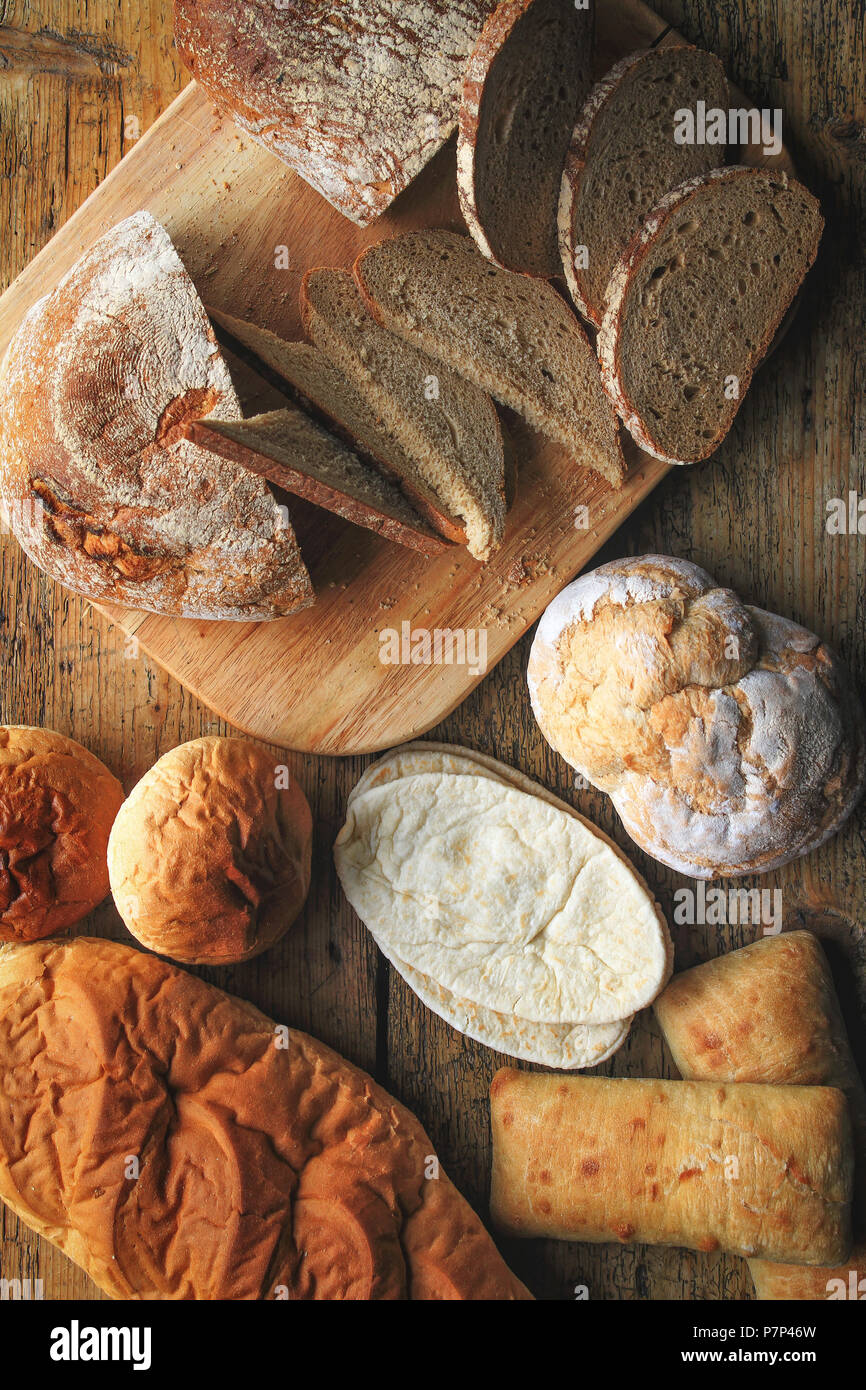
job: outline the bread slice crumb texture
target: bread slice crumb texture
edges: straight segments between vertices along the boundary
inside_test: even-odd
[[[531,424],[564,446],[578,463],[597,472],[618,488],[625,472],[616,417],[603,390],[596,356],[574,313],[550,285],[487,263],[469,238],[443,229],[411,232],[370,247],[356,261],[355,274],[368,308],[385,327],[415,342],[523,416]]]
[[[711,455],[728,432],[753,375],[815,256],[823,225],[817,200],[801,185],[783,174],[741,167],[713,170],[664,197],[612,274],[598,346],[605,386],[638,445],[672,464],[695,462]]]

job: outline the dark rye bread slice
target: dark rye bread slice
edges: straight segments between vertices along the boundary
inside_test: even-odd
[[[801,185],[784,174],[737,166],[701,175],[663,198],[614,270],[597,345],[606,389],[639,447],[670,463],[694,463],[712,454],[727,433],[756,369],[817,253],[823,222],[817,200]]]
[[[187,438],[294,494],[391,540],[432,557],[450,548],[448,544],[418,517],[397,487],[360,460],[346,445],[329,434],[300,410],[290,406],[241,421],[223,421],[206,418],[191,422],[184,431]]]
[[[503,536],[505,512],[503,437],[498,416],[490,397],[412,344],[381,327],[366,310],[357,286],[349,272],[315,268],[306,273],[301,287],[301,312],[305,330],[313,342],[364,395],[372,411],[404,449],[425,487],[434,493],[443,511],[460,518],[465,528],[467,548],[474,557],[485,561]]]
[[[362,390],[332,363],[328,357],[311,343],[285,340],[266,329],[208,306],[208,313],[223,345],[236,353],[248,366],[341,438],[387,478],[396,483],[415,508],[441,535],[458,544],[466,544],[465,527],[460,519],[443,510],[441,499],[424,481],[410,456],[371,408]]]
[[[503,0],[486,23],[466,68],[459,120],[457,175],[461,209],[472,235],[483,254],[501,266],[547,278],[561,273],[557,239],[557,209],[564,161],[578,112],[591,84],[595,5],[577,9],[573,0]]]
[[[638,51],[622,59],[590,93],[575,129],[562,178],[559,206],[559,248],[569,291],[580,312],[596,326],[601,324],[606,290],[613,268],[641,226],[644,218],[668,191],[724,162],[724,146],[675,143],[675,113],[704,101],[707,108],[728,108],[728,86],[722,65],[714,55],[687,45]]]
[[[564,446],[581,465],[596,471],[619,489],[625,472],[616,417],[602,387],[596,356],[575,314],[548,283],[493,266],[480,255],[470,238],[441,229],[410,232],[366,249],[355,262],[354,273],[370,311],[387,328],[415,342],[523,416],[531,424]]]

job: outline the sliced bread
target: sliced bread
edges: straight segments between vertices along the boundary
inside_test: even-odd
[[[561,258],[570,292],[580,312],[597,326],[601,324],[606,290],[613,268],[641,226],[644,219],[664,194],[691,178],[724,163],[724,146],[704,144],[678,144],[675,139],[675,113],[704,100],[707,109],[728,107],[728,87],[722,64],[714,55],[687,45],[638,51],[622,59],[592,91],[579,117],[563,173],[559,207],[559,241]]]
[[[534,426],[566,447],[577,462],[602,474],[614,487],[620,487],[625,470],[616,416],[604,394],[595,353],[574,313],[549,284],[493,266],[480,255],[470,238],[444,230],[424,230],[405,234],[366,249],[355,263],[355,276],[370,311],[385,327],[417,343],[525,417]]]
[[[208,312],[223,344],[237,353],[253,369],[345,441],[382,474],[399,485],[414,507],[441,535],[462,545],[467,541],[464,522],[443,508],[442,500],[423,478],[409,455],[371,407],[362,390],[311,343],[284,340],[268,330],[208,306]]]
[[[738,166],[710,171],[662,198],[612,274],[598,344],[604,384],[638,446],[671,463],[692,463],[712,455],[728,431],[753,376],[817,252],[823,224],[817,199],[786,174]]]
[[[238,421],[222,421],[208,418],[191,422],[184,431],[187,438],[291,492],[387,538],[431,557],[449,548],[447,543],[422,521],[411,508],[397,487],[359,459],[353,451],[293,406]]]
[[[545,277],[561,274],[557,243],[557,211],[562,169],[578,112],[591,84],[594,6],[578,8],[572,0],[503,0],[486,23],[465,71],[458,134],[458,186],[461,208],[470,231],[484,255],[504,267]]]
[[[402,446],[426,487],[435,493],[443,510],[460,517],[465,527],[467,548],[474,557],[485,561],[502,537],[505,517],[504,456],[502,432],[494,404],[486,394],[415,346],[381,327],[367,311],[351,274],[340,270],[314,269],[305,274],[301,292],[301,310],[305,330],[316,346],[363,392],[370,408]]]

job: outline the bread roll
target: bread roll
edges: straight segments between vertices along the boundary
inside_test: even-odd
[[[432,1142],[414,1117],[363,1073],[309,1036],[278,1027],[253,1008],[158,958],[109,941],[80,938],[74,941],[1,948],[0,959],[0,1195],[14,1213],[76,1261],[111,1298],[135,1300],[392,1299],[526,1299],[530,1296],[501,1260],[482,1224],[438,1167]]]
[[[308,606],[315,597],[291,527],[263,480],[183,438],[186,422],[205,414],[238,420],[242,412],[227,367],[194,286],[164,228],[146,211],[117,224],[96,242],[46,296],[32,306],[17,329],[0,370],[0,506],[28,557],[54,579],[91,599],[193,618],[237,620],[272,619]]]
[[[204,737],[179,746],[165,754],[136,785],[117,816],[108,847],[110,883],[118,910],[131,933],[146,947],[186,963],[221,964],[243,961],[271,947],[294,921],[303,906],[311,877],[312,814],[302,789],[263,747],[241,739]]]
[[[110,890],[106,854],[110,828],[123,800],[123,788],[102,762],[79,743],[51,730],[21,726],[0,726],[0,942],[30,941],[63,931],[78,922],[103,900]]]
[[[534,713],[547,740],[575,768],[611,796],[629,834],[649,855],[681,872],[700,879],[767,871],[815,848],[836,832],[851,812],[866,785],[866,737],[862,705],[840,661],[816,636],[787,620],[749,606],[692,563],[667,557],[646,556],[612,562],[584,575],[560,593],[542,616],[531,650],[527,675]]]
[[[824,1264],[842,1260],[849,1251],[853,1155],[846,1099],[839,1090],[815,1087],[727,1086],[713,1083],[624,1080],[525,1073],[506,1069],[496,1073],[491,1088],[493,1163],[491,1210],[495,1223],[509,1234],[595,1242],[614,1241],[683,1246],[704,1251],[718,1250],[801,1263]]]
[[[866,1239],[866,1094],[852,1055],[826,957],[818,939],[810,932],[798,931],[762,940],[676,975],[654,1006],[661,1028],[682,1076],[697,1080],[835,1086],[848,1097],[855,1151],[854,1228],[856,1236]],[[841,1268],[812,1271],[755,1260],[749,1261],[758,1299],[821,1298],[850,1286],[851,1270],[855,1272],[855,1285],[866,1276],[866,1245],[863,1240]]]

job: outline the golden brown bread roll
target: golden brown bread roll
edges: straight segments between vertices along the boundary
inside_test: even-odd
[[[103,1291],[119,1299],[525,1299],[531,1297],[505,1265],[479,1220],[436,1164],[433,1144],[415,1118],[369,1077],[305,1034],[279,1028],[253,1008],[154,956],[109,941],[80,938],[70,942],[3,947],[0,959],[0,1197],[27,1223],[83,1267]]]
[[[185,963],[216,964],[246,960],[273,945],[297,917],[305,901],[310,881],[312,816],[303,791],[264,748],[245,740],[206,736],[169,750],[139,781],[120,810],[108,846],[110,882],[117,908],[128,929],[144,946]]]
[[[866,1275],[866,1093],[853,1058],[827,960],[819,940],[811,932],[797,931],[761,940],[675,976],[653,1007],[681,1075],[696,1080],[834,1086],[845,1092],[848,1099],[855,1147],[854,1230],[861,1241],[841,1268],[812,1270],[755,1260],[749,1261],[758,1299],[821,1299],[850,1286],[853,1271],[855,1287]]]
[[[62,931],[78,922],[106,897],[109,887],[106,853],[111,826],[123,799],[123,788],[102,762],[79,743],[51,730],[21,726],[0,726],[0,941],[31,941]]]
[[[491,1210],[495,1223],[510,1234],[596,1242],[616,1241],[674,1245],[816,1264],[840,1261],[849,1252],[853,1157],[847,1103],[841,1092],[832,1088],[763,1086],[559,1076],[502,1069],[491,1085],[493,1160]]]

